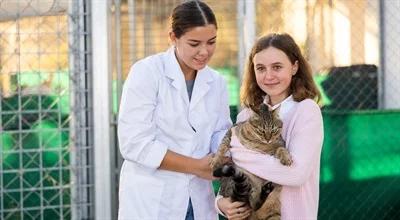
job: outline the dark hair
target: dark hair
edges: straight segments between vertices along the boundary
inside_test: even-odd
[[[176,6],[173,11],[170,19],[171,23],[172,32],[174,33],[177,38],[179,38],[188,31],[192,28],[200,26],[205,26],[209,24],[213,24],[217,29],[217,24],[215,16],[212,10],[206,3],[200,1],[194,0],[190,0],[192,1],[187,1]]]
[[[254,110],[261,104],[266,93],[260,89],[256,81],[253,60],[254,56],[261,51],[270,47],[273,47],[282,51],[287,55],[291,63],[294,64],[297,60],[298,64],[298,68],[297,72],[293,77],[290,86],[290,93],[292,94],[295,101],[301,101],[308,98],[318,101],[321,97],[320,93],[316,86],[314,81],[313,81],[311,69],[308,63],[303,56],[300,49],[291,36],[285,33],[281,34],[273,33],[258,39],[254,45],[248,58],[242,86],[240,93],[240,99],[242,104],[246,107],[248,107]]]

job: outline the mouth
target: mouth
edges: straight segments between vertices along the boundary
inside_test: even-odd
[[[195,63],[200,64],[198,65],[202,65],[206,64],[207,60],[207,58],[201,59],[194,58]]]
[[[279,82],[276,82],[272,83],[264,83],[265,86],[274,86],[279,84]]]

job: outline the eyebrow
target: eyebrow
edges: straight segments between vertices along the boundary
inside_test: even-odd
[[[280,62],[275,62],[269,65],[275,65],[280,64],[281,65],[284,63]],[[263,64],[257,63],[254,65],[259,66],[266,66]]]
[[[193,42],[194,42],[198,43],[196,42],[202,42],[200,40],[190,39],[187,40]],[[213,37],[206,41],[211,41],[216,39],[217,36],[215,36]]]

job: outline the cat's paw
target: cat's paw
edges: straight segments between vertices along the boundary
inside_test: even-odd
[[[232,158],[230,157],[225,156],[221,156],[215,155],[210,161],[209,163],[211,168],[214,170],[221,167],[226,164],[231,164],[232,162]]]
[[[209,162],[210,167],[214,170],[222,165],[221,164],[219,161],[221,161],[214,155],[210,161]]]
[[[276,154],[276,158],[278,158],[282,164],[286,166],[290,166],[293,162],[292,158],[291,157],[291,156],[286,148],[282,147],[281,147],[277,149]]]

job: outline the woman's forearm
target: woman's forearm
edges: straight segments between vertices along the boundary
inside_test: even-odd
[[[178,172],[184,173],[193,174],[193,170],[195,169],[195,161],[196,159],[179,154],[169,150],[167,150],[167,152],[164,157],[161,163],[159,168],[161,169]]]
[[[209,162],[211,158],[211,155],[208,155],[200,159],[193,158],[182,155],[169,150],[168,150],[160,165],[159,169],[167,170],[177,172],[183,173],[192,174],[205,179],[209,179],[209,180],[213,179],[211,169]]]

